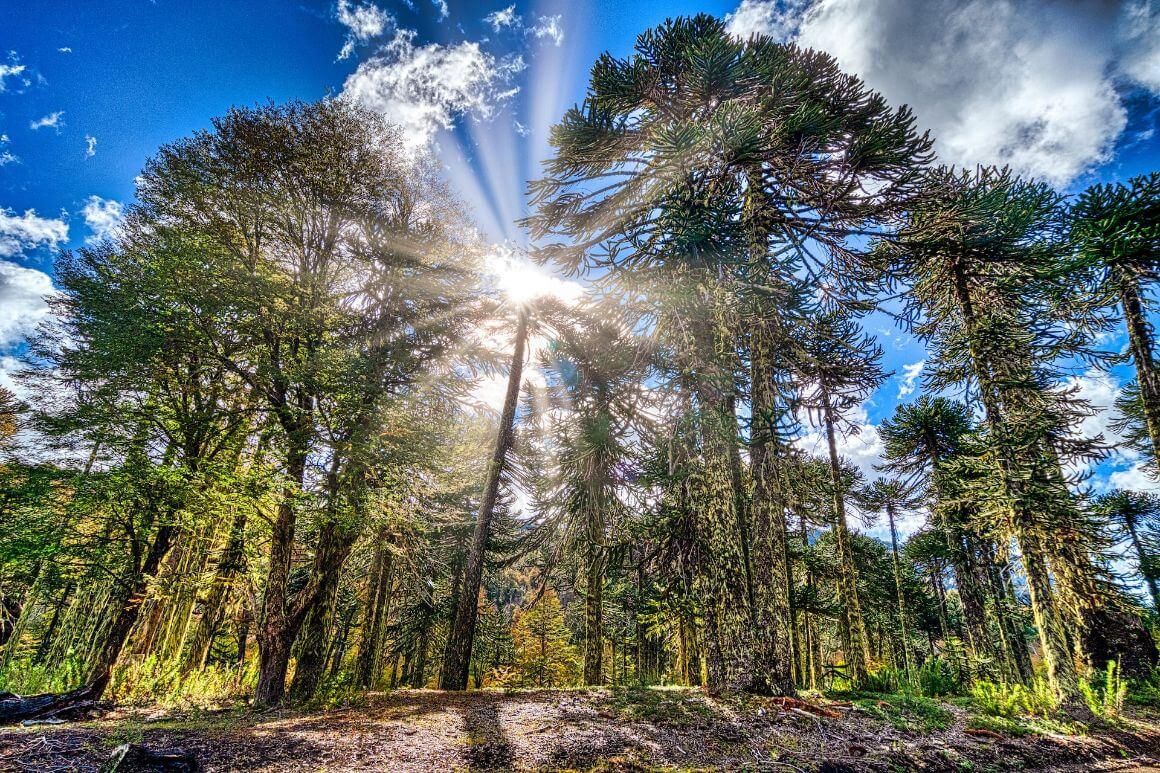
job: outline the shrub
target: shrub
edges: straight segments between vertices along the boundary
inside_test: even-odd
[[[939,658],[933,658],[923,663],[917,671],[917,683],[920,694],[929,697],[937,697],[962,694],[963,690],[963,682],[962,675],[947,662]]]
[[[1120,675],[1117,662],[1109,661],[1103,675],[1090,680],[1081,680],[1079,687],[1082,696],[1089,709],[1097,716],[1106,721],[1112,721],[1118,718],[1122,713],[1124,700],[1129,686]]]
[[[1021,715],[1032,715],[1047,717],[1057,709],[1057,703],[1045,680],[1037,677],[1030,688],[1018,683],[994,682],[983,680],[976,682],[971,691],[970,697],[975,707],[984,714],[994,717],[1014,718]]]

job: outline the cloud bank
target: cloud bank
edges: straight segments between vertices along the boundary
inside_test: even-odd
[[[731,31],[744,37],[758,32],[830,52],[846,70],[857,74],[895,104],[910,104],[921,126],[931,129],[941,161],[962,165],[999,164],[1062,187],[1108,158],[1128,119],[1121,92],[1132,87],[1160,92],[1160,5],[1141,0],[1125,2],[1028,0],[746,0],[727,18]]]

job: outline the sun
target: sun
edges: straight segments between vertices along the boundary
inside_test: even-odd
[[[578,303],[585,293],[585,289],[579,283],[563,279],[550,273],[510,247],[499,247],[487,258],[487,271],[492,277],[496,286],[507,300],[515,304],[527,304],[544,297],[551,297],[570,305]]]

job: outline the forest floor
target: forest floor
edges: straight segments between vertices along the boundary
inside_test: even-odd
[[[352,705],[323,711],[278,710],[260,713],[243,708],[196,712],[124,707],[93,721],[0,729],[0,771],[97,771],[117,745],[136,742],[152,749],[179,747],[194,753],[209,771],[416,771],[537,770],[632,771],[671,770],[897,771],[1080,770],[1160,771],[1160,715],[1133,712],[1117,726],[1089,727],[1081,734],[1035,733],[1013,736],[977,729],[981,721],[964,706],[895,696],[860,696],[848,701],[817,700],[813,708],[779,706],[774,700],[751,698],[715,700],[685,688],[595,690],[481,691],[462,694],[415,690],[368,694]]]

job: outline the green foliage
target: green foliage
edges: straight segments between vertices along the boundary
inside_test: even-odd
[[[164,661],[153,654],[141,660],[129,661],[116,669],[109,690],[109,696],[118,701],[136,705],[156,705],[179,708],[214,708],[239,702],[245,699],[252,691],[257,679],[257,662],[252,660],[243,667],[232,665],[212,665],[200,670],[183,673],[177,661]]]
[[[1044,679],[1036,678],[1030,688],[1018,683],[994,682],[983,680],[976,682],[971,689],[970,696],[973,707],[987,716],[1006,718],[1010,719],[1025,715],[1048,718],[1058,709],[1058,702]]]
[[[963,693],[964,687],[964,682],[961,670],[955,669],[952,665],[942,658],[932,658],[923,663],[917,670],[916,677],[916,684],[920,694],[929,697],[938,697],[959,695]]]
[[[0,691],[10,692],[25,695],[49,692],[63,692],[75,688],[85,678],[87,665],[75,656],[71,655],[58,664],[33,663],[28,657],[12,658],[0,670]]]
[[[555,592],[549,589],[532,606],[517,613],[512,632],[516,655],[512,675],[504,682],[505,686],[528,687],[567,687],[575,684],[579,677],[579,653],[570,640],[570,633],[566,625],[562,608]]]
[[[1109,661],[1104,673],[1081,681],[1079,685],[1080,693],[1090,710],[1098,717],[1109,722],[1118,720],[1122,714],[1124,702],[1129,688],[1127,681],[1121,677],[1117,661]]]

